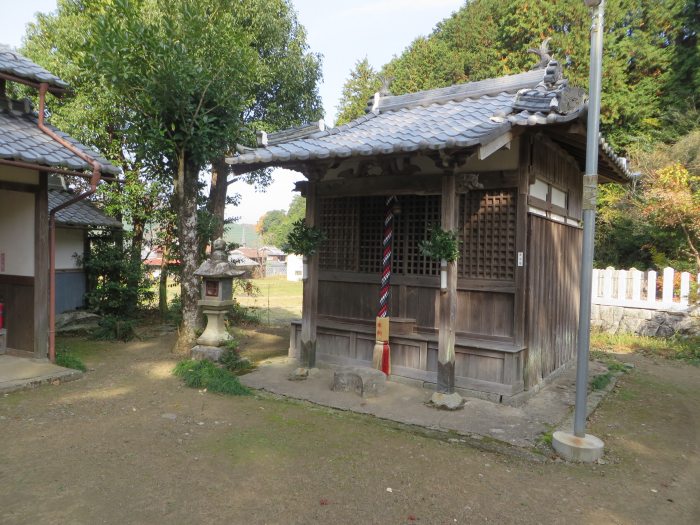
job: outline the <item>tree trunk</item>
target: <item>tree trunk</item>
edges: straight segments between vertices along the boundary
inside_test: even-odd
[[[198,168],[186,160],[184,151],[181,151],[178,160],[178,172],[176,184],[176,195],[178,222],[178,237],[180,252],[181,287],[182,319],[178,340],[175,348],[175,352],[184,354],[189,352],[194,345],[196,337],[199,290],[198,278],[194,274],[199,264],[197,225]]]
[[[134,291],[132,299],[130,297],[129,311],[134,312],[138,306],[139,296],[137,290],[143,274],[142,269],[141,250],[142,250],[145,227],[145,218],[138,216],[134,216],[133,223],[133,229],[131,245],[129,251],[129,260],[130,270],[127,276],[127,288]]]
[[[225,219],[225,209],[228,184],[227,178],[229,169],[223,157],[211,162],[211,182],[210,191],[207,203],[207,210],[215,220],[212,236],[208,241],[212,242],[219,238],[223,238]]]
[[[169,237],[163,246],[161,260],[159,282],[159,310],[162,320],[166,320],[168,313],[167,282],[169,272],[168,271],[168,250],[167,245],[170,241]]]

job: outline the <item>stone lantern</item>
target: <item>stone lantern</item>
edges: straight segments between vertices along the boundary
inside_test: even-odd
[[[195,275],[202,278],[201,291],[201,298],[198,303],[207,319],[206,329],[197,340],[197,345],[192,350],[192,356],[196,359],[207,359],[218,362],[223,352],[222,343],[232,338],[225,328],[225,319],[227,311],[234,303],[232,298],[233,278],[241,275],[245,272],[235,269],[235,265],[229,262],[225,251],[226,245],[222,239],[217,239],[213,244],[212,255],[195,271]]]

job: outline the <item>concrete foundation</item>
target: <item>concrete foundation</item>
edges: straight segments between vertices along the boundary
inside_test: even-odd
[[[18,390],[33,388],[42,384],[65,382],[77,379],[84,375],[79,370],[68,369],[52,364],[46,360],[40,360],[4,355],[0,357],[0,395]]]
[[[604,450],[604,445],[603,441],[593,435],[587,434],[583,437],[578,437],[568,432],[560,431],[556,431],[553,435],[552,445],[556,452],[564,459],[568,461],[590,463],[594,462],[602,458]]]

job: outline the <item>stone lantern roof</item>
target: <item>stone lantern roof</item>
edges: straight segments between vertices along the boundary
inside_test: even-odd
[[[199,268],[195,271],[194,275],[205,278],[214,279],[223,279],[237,277],[243,274],[244,271],[237,269],[235,265],[229,261],[225,251],[226,247],[226,243],[221,239],[217,239],[213,244],[213,250],[210,258],[202,263]]]

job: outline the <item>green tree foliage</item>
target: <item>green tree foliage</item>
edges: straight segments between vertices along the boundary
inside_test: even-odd
[[[622,149],[639,142],[648,143],[657,139],[672,140],[689,131],[697,122],[698,94],[700,90],[700,56],[697,51],[698,5],[697,0],[609,0],[606,4],[606,27],[603,68],[602,129],[609,141]],[[394,79],[390,89],[394,95],[521,72],[531,68],[538,59],[527,52],[527,48],[537,48],[549,36],[551,54],[563,64],[566,76],[576,85],[586,88],[588,83],[588,67],[590,14],[581,0],[473,0],[438,25],[431,35],[417,39],[401,54],[383,67],[379,74]],[[339,112],[347,121],[362,115],[367,93],[357,91],[358,95],[343,98]],[[345,85],[350,88],[354,80],[352,75]]]
[[[640,170],[639,180],[628,186],[608,185],[601,187],[601,195],[598,205],[598,220],[596,234],[596,264],[600,266],[610,265],[623,268],[635,267],[641,270],[652,268],[660,269],[666,266],[696,272],[700,270],[698,247],[700,243],[700,130],[695,130],[671,145],[658,144],[651,150],[636,149],[632,151],[633,164]]]
[[[355,67],[351,70],[349,79],[344,84],[340,101],[338,107],[339,112],[336,121],[336,126],[343,125],[364,114],[368,101],[379,89],[381,85],[381,81],[377,73],[369,63],[367,56],[362,60],[356,62]]]
[[[256,226],[256,230],[261,234],[265,244],[281,247],[286,243],[289,234],[293,227],[294,223],[305,217],[305,199],[297,195],[293,199],[286,213],[281,210],[274,210],[267,213],[261,217]]]
[[[90,249],[86,257],[81,261],[85,270],[89,284],[86,296],[87,302],[90,308],[101,315],[123,317],[133,317],[136,312],[133,308],[134,304],[152,300],[153,294],[150,290],[150,283],[146,277],[140,260],[135,263],[128,256],[129,247],[124,245],[118,240],[113,232],[93,232],[89,236]]]
[[[76,73],[68,76],[85,95],[69,117],[77,128],[81,122],[80,110],[88,110],[94,102],[103,105],[96,116],[94,139],[85,141],[101,147],[111,156],[137,162],[136,171],[159,174],[172,188],[174,209],[177,217],[175,231],[180,262],[183,317],[179,349],[187,349],[194,338],[197,321],[198,282],[193,273],[199,263],[198,214],[204,205],[200,171],[229,152],[235,142],[252,142],[256,128],[289,126],[317,116],[321,110],[316,85],[320,77],[320,57],[308,52],[305,34],[288,0],[94,0],[60,0],[57,13],[40,18],[28,37],[27,50],[37,41],[35,58],[46,67],[68,64]],[[54,35],[66,36],[66,40],[55,39]],[[114,138],[114,145],[102,142]],[[88,132],[80,138],[91,138]]]

